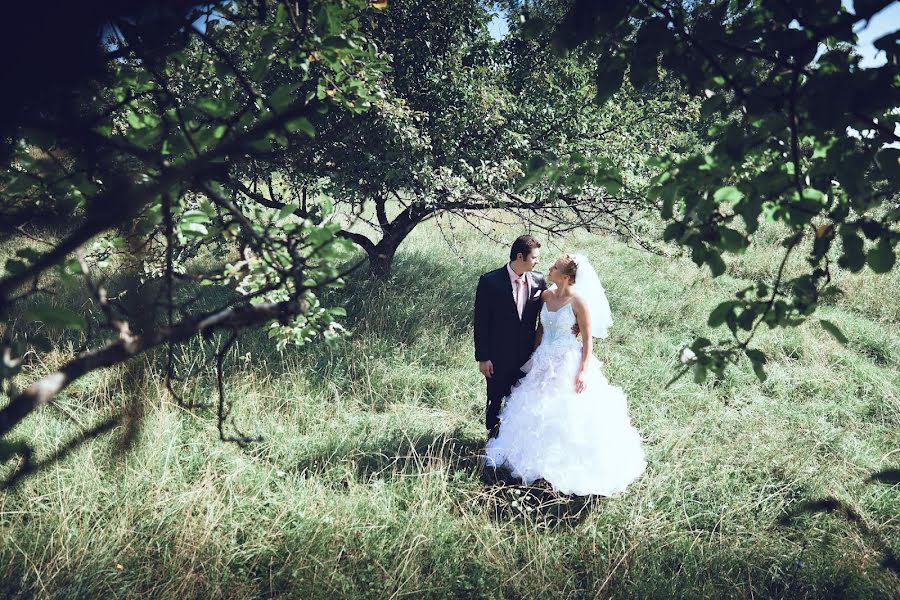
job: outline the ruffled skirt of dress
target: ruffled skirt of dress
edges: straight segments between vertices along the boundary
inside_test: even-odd
[[[500,414],[501,424],[498,437],[488,441],[486,452],[488,465],[505,467],[527,484],[542,478],[563,494],[584,495],[592,494],[608,496],[622,491],[645,471],[646,464],[639,434],[630,422],[625,395],[620,387],[610,385],[601,371],[602,363],[592,355],[585,378],[585,389],[580,395],[574,391],[574,382],[580,360],[580,344],[570,342],[563,344],[541,344],[533,355],[531,369],[512,390]]]

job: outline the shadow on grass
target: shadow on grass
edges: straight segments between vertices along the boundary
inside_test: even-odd
[[[480,472],[480,479],[487,485],[481,492],[470,495],[467,500],[471,507],[486,510],[492,519],[499,521],[516,521],[548,529],[555,529],[578,526],[602,501],[604,497],[591,495],[585,496],[568,495],[555,490],[550,483],[542,479],[534,482],[530,485],[524,485],[519,478],[513,477],[507,469],[483,466]]]
[[[833,514],[843,519],[876,549],[881,555],[880,566],[900,576],[900,558],[880,530],[871,528],[861,514],[851,505],[839,499],[830,496],[802,502],[796,505],[779,520],[779,525],[786,527],[792,526],[805,515]],[[890,484],[896,484],[899,469],[890,469],[874,474],[869,478],[869,482],[878,482]]]
[[[322,453],[299,462],[295,467],[298,472],[315,471],[321,466],[333,465],[337,462],[352,466],[355,477],[362,481],[368,481],[407,476],[417,476],[442,470],[448,479],[468,479],[481,482],[475,489],[468,488],[463,492],[464,501],[457,505],[460,509],[487,513],[490,518],[499,521],[514,521],[545,528],[573,527],[581,523],[602,500],[600,496],[569,496],[554,490],[548,482],[541,480],[525,486],[505,469],[497,469],[484,465],[484,439],[443,434],[432,434],[413,438],[398,430],[391,439],[381,441],[378,448],[358,449],[336,459],[338,452]]]

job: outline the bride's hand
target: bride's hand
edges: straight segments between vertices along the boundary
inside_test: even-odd
[[[576,377],[575,386],[575,391],[579,394],[583,392],[585,388],[584,376],[584,372],[579,372]]]

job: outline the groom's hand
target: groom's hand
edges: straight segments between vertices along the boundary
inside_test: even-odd
[[[576,337],[581,333],[580,328],[577,322],[572,326],[572,331],[575,337]]]
[[[492,362],[493,361],[488,360],[484,361],[479,361],[479,368],[482,374],[486,378],[490,378],[493,374],[494,370]]]

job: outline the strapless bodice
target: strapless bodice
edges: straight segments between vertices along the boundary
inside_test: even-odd
[[[576,319],[572,307],[572,303],[569,302],[555,311],[550,311],[545,303],[543,307],[540,316],[543,331],[542,344],[564,344],[568,345],[577,344],[577,340],[575,336],[572,332],[572,327],[576,324]]]

